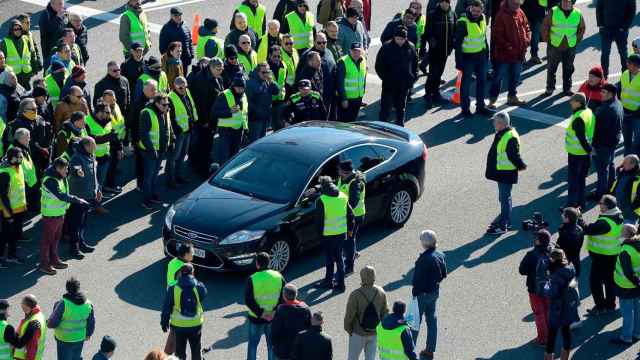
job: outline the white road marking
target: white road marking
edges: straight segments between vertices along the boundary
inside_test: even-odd
[[[161,4],[155,5],[155,6],[151,3],[145,4],[148,6],[143,6],[146,12],[150,12],[168,8],[172,7],[176,7],[207,1],[205,0],[186,0],[188,1],[180,0],[176,0],[174,1],[170,1],[164,2]]]

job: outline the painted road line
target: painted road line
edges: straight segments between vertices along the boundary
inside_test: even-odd
[[[144,7],[145,11],[147,12],[151,12],[155,11],[172,7],[177,7],[191,4],[198,3],[206,1],[207,0],[189,0],[185,1],[183,0],[179,0],[177,1],[173,1],[169,3],[165,3],[158,5],[154,6]]]

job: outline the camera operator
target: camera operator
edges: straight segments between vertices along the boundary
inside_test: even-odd
[[[640,159],[636,154],[631,154],[624,157],[622,164],[617,170],[616,178],[611,188],[611,194],[615,196],[619,207],[625,220],[625,223],[636,224],[638,219],[637,210],[640,214],[640,197],[637,196],[639,191],[638,186],[640,183]]]
[[[569,262],[573,265],[576,272],[576,277],[579,277],[581,261],[580,258],[580,253],[584,240],[584,232],[579,223],[580,217],[581,215],[578,209],[570,207],[563,209],[561,216],[562,222],[558,230],[559,236],[556,243],[556,246],[564,251]]]
[[[550,233],[546,230],[539,230],[535,233],[534,248],[526,253],[519,266],[519,273],[526,276],[526,284],[532,311],[534,316],[537,333],[537,338],[534,340],[536,344],[543,346],[547,343],[548,329],[549,298],[542,293],[543,289],[539,286],[540,282],[539,274],[541,270],[546,273],[549,261],[550,249],[549,245],[551,237]]]
[[[600,214],[596,222],[585,226],[584,232],[588,237],[587,247],[592,263],[589,280],[590,284],[590,288],[594,298],[595,306],[587,311],[591,315],[598,315],[611,312],[615,310],[615,289],[613,277],[617,256],[620,250],[620,238],[623,225],[623,217],[621,211],[618,209],[616,199],[611,195],[604,195],[599,202]]]

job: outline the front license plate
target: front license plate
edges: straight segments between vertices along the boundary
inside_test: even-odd
[[[197,257],[201,258],[205,258],[206,256],[205,250],[196,248],[194,248],[194,256]]]

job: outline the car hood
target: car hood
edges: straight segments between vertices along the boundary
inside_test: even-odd
[[[279,204],[259,199],[246,195],[219,188],[208,183],[204,183],[184,198],[178,201],[175,205],[176,215],[175,213],[173,224],[194,231],[216,236],[220,239],[236,231],[245,229],[252,230],[268,230],[251,227],[287,208],[288,204]]]

